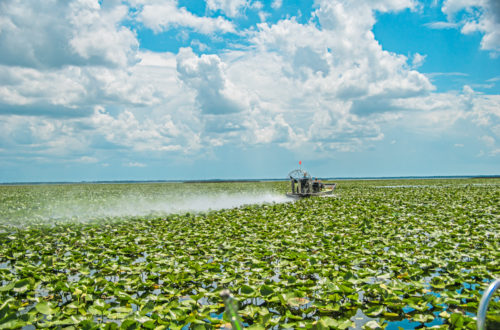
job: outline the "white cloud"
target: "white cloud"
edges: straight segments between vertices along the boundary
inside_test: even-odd
[[[195,54],[191,48],[181,48],[178,54],[138,50],[135,33],[119,24],[123,19],[137,19],[157,33],[175,27],[187,27],[206,34],[235,31],[234,24],[224,18],[199,17],[178,6],[177,1],[156,2],[131,1],[138,14],[131,17],[120,2],[101,7],[98,2],[75,2],[53,12],[39,4],[41,14],[33,29],[28,26],[28,19],[22,23],[13,19],[16,2],[3,2],[0,23],[0,37],[21,54],[14,64],[11,54],[0,53],[0,149],[44,159],[56,157],[70,161],[112,163],[107,157],[112,154],[123,158],[122,164],[128,164],[130,152],[150,157],[166,155],[195,155],[228,145],[246,148],[253,145],[272,144],[298,152],[323,157],[332,151],[347,152],[367,148],[385,137],[385,128],[395,121],[403,129],[419,134],[444,134],[453,130],[457,122],[466,121],[487,131],[486,135],[497,138],[500,125],[500,101],[498,96],[482,95],[466,86],[461,92],[434,93],[434,87],[426,76],[415,70],[425,61],[425,56],[417,53],[409,57],[385,51],[375,38],[372,32],[376,11],[394,11],[416,7],[412,1],[317,1],[312,20],[304,25],[292,17],[274,23],[263,23],[242,33],[246,45],[212,54]],[[71,51],[49,54],[42,43],[51,44],[51,22],[63,29],[64,33],[54,32],[55,39],[64,43]],[[213,1],[212,10],[223,10],[227,16],[235,15],[246,6]],[[7,31],[25,42],[26,54],[15,43]],[[194,39],[190,45],[205,53],[209,47]],[[27,16],[34,20],[35,14],[29,12]]]
[[[164,98],[177,92],[175,89],[177,85],[176,76],[176,64],[174,55],[145,52],[137,52],[136,56],[140,62],[135,65],[125,69],[117,67],[68,66],[50,71],[16,67],[0,66],[0,72],[5,79],[0,80],[0,113],[26,114],[33,115],[48,115],[58,117],[91,116],[94,105],[106,103],[110,104],[151,106],[165,102]],[[165,90],[164,86],[171,86]]]
[[[262,2],[258,1],[255,1],[249,6],[254,9],[261,10],[264,6]]]
[[[468,74],[460,72],[435,72],[431,73],[428,73],[425,75],[431,78],[442,76],[452,76],[465,77],[469,76]]]
[[[449,22],[439,21],[437,22],[433,22],[425,24],[425,26],[426,26],[433,29],[454,29],[459,27],[459,24],[457,23]]]
[[[500,124],[498,124],[492,127],[491,126],[491,131],[500,141]]]
[[[176,125],[169,114],[159,118],[155,118],[155,120],[147,119],[141,121],[130,111],[125,111],[114,117],[103,109],[98,107],[95,111],[94,115],[89,120],[89,125],[93,128],[95,143],[99,143],[99,137],[103,137],[103,140],[116,146],[120,146],[140,152],[145,151],[171,151],[180,150],[181,146],[177,143],[185,137],[181,133],[188,133],[189,131],[181,131],[179,126],[184,128],[182,124]]]
[[[428,55],[422,55],[418,53],[415,53],[412,60],[412,67],[415,69],[423,65],[427,56]]]
[[[495,149],[490,152],[490,156],[493,156],[500,155],[500,148],[497,148]]]
[[[69,156],[69,160],[73,160],[88,152],[88,146],[85,141],[85,138],[79,135],[72,124],[74,119],[58,120],[53,120],[41,117],[23,116],[7,115],[9,116],[0,116],[0,146],[4,146],[16,155],[29,155],[29,158],[44,159],[55,159]]]
[[[2,47],[0,54],[0,64],[24,66],[42,68],[61,67],[67,65],[106,65],[125,66],[135,62],[135,50],[139,45],[133,32],[120,24],[126,18],[128,11],[127,7],[123,5],[101,7],[97,0],[65,2],[45,1],[20,1],[7,0],[0,3],[0,43]]]
[[[283,20],[275,24],[260,24],[251,39],[256,48],[242,52],[228,52],[221,60],[227,64],[225,71],[228,79],[239,90],[253,91],[249,95],[250,110],[242,125],[244,129],[235,133],[246,143],[275,143],[292,150],[305,149],[318,152],[325,150],[351,151],[364,148],[368,144],[382,139],[384,135],[375,116],[381,113],[398,111],[395,101],[427,94],[434,88],[425,76],[409,68],[406,57],[383,51],[371,32],[372,26],[367,21],[375,22],[373,9],[367,5],[361,7],[338,1],[335,6],[323,2],[315,14],[319,19],[320,28],[314,24],[300,24],[293,18]],[[413,4],[409,1],[403,4],[388,1],[375,4],[375,8],[382,10],[398,10],[406,7],[413,8]],[[412,65],[420,65],[426,57],[417,53],[413,58]],[[366,19],[348,20],[361,15]]]
[[[472,118],[475,124],[485,127],[494,127],[500,123],[500,95],[474,95],[473,102],[474,115]]]
[[[291,18],[273,25],[263,24],[251,36],[254,48],[217,55],[195,55],[190,48],[182,49],[178,55],[136,51],[125,43],[115,45],[118,50],[130,51],[138,63],[128,62],[126,70],[115,67],[69,67],[48,73],[30,69],[24,71],[5,69],[13,78],[0,89],[3,102],[19,105],[62,105],[64,111],[72,107],[98,110],[80,114],[81,118],[65,123],[74,130],[79,124],[88,127],[88,133],[77,137],[81,146],[124,148],[137,151],[176,152],[192,152],[204,146],[231,144],[277,143],[292,150],[296,144],[346,150],[363,146],[363,141],[373,141],[383,136],[375,122],[362,120],[359,116],[391,109],[365,110],[375,100],[427,92],[433,88],[425,77],[406,68],[407,58],[383,51],[370,32],[374,22],[373,8],[383,11],[413,7],[410,1],[400,4],[382,0],[371,7],[367,5],[357,6],[339,2],[335,7],[328,2],[320,3],[315,15],[320,19],[321,28],[312,23],[303,25]],[[234,25],[222,18],[198,17],[178,6],[177,1],[155,2],[131,1],[138,12],[136,18],[154,31],[163,31],[174,26],[189,27],[203,33],[226,32],[234,31]],[[94,2],[94,7],[81,7],[73,17],[75,21],[74,46],[89,62],[97,44],[85,36],[97,32],[89,30],[102,12]],[[213,10],[219,9],[233,16],[247,5],[245,1],[234,3],[214,0],[208,7]],[[124,18],[125,10],[108,8],[113,24]],[[144,116],[137,107],[148,107],[150,115]],[[349,18],[364,16],[368,23]],[[343,24],[337,26],[330,21],[332,17]],[[106,111],[118,106],[120,110],[113,113]],[[120,33],[121,27],[113,25]]]
[[[262,52],[275,52],[282,63],[277,63],[283,71],[293,77],[307,81],[305,86],[319,90],[328,95],[334,95],[342,99],[354,100],[359,113],[367,111],[365,104],[374,104],[372,97],[386,98],[416,95],[430,91],[434,88],[425,76],[413,70],[407,70],[407,57],[384,51],[371,32],[372,25],[367,25],[368,20],[374,22],[373,12],[362,8],[360,14],[357,7],[343,6],[339,3],[334,6],[321,7],[317,12],[322,29],[318,29],[314,24],[303,25],[298,23],[293,19],[281,21],[274,25],[260,24],[258,33],[254,36],[253,41]],[[361,16],[365,18],[348,22],[353,17]],[[373,108],[367,112],[378,110]],[[416,57],[421,61],[422,57]]]
[[[479,139],[485,146],[488,150],[487,155],[491,157],[493,157],[499,154],[500,154],[500,147],[497,146],[496,139],[491,136],[486,135],[479,137]],[[484,155],[484,150],[483,153]]]
[[[235,17],[241,15],[241,11],[249,5],[247,0],[207,0],[206,3],[208,9],[214,11],[220,10],[224,12],[227,16],[231,17]]]
[[[202,52],[207,52],[205,51],[209,50],[209,46],[203,43],[196,39],[195,39],[191,41],[191,47],[196,47],[198,50]]]
[[[125,164],[125,166],[130,167],[146,167],[147,165],[143,163],[137,162],[129,162]]]
[[[97,163],[98,161],[98,159],[94,157],[87,156],[83,156],[75,160],[75,162],[86,163]]]
[[[196,91],[196,99],[203,113],[210,114],[224,114],[238,112],[244,110],[245,104],[245,97],[240,90],[234,88],[233,84],[226,77],[224,71],[224,65],[217,55],[202,55],[199,57],[194,54],[190,48],[184,48],[179,51],[177,58],[177,69],[180,79],[188,86]]]
[[[370,31],[375,22],[374,11],[383,12],[397,11],[409,8],[413,9],[417,6],[413,0],[386,0],[368,1],[362,0],[352,1],[342,0],[338,1],[320,0],[314,1],[319,7],[316,14],[320,21],[322,27],[331,30],[343,31],[347,34],[353,35],[363,33]],[[356,16],[349,16],[355,12]]]
[[[476,0],[445,0],[443,3],[442,7],[442,11],[447,15],[450,20],[454,18],[454,15],[463,10],[467,8],[476,6],[477,5],[482,5],[486,2],[483,0],[478,1]]]
[[[116,6],[109,10],[101,9],[97,1],[86,1],[84,2],[75,2],[70,4],[71,14],[68,19],[74,27],[73,34],[69,43],[78,54],[86,61],[92,60],[95,57],[104,59],[108,62],[120,65],[125,66],[136,60],[134,56],[135,50],[139,45],[134,33],[127,28],[120,25],[123,20],[127,17],[128,9],[125,5]]]
[[[396,100],[394,101],[394,106],[401,109],[401,116],[393,125],[398,125],[399,129],[409,131],[427,136],[443,136],[443,134],[463,134],[467,139],[475,127],[482,132],[490,132],[491,136],[495,136],[495,125],[500,125],[500,96],[496,95],[484,95],[474,91],[467,86],[460,92],[432,93],[427,96]]]
[[[202,17],[194,15],[185,8],[178,8],[178,4],[176,0],[169,0],[165,1],[137,1],[134,3],[138,6],[139,10],[136,18],[147,27],[156,32],[166,31],[175,27],[186,27],[194,29],[197,33],[210,34],[217,32],[228,33],[235,33],[235,28],[233,23],[221,17],[212,18],[210,17]]]
[[[270,18],[270,14],[264,11],[259,11],[258,14],[259,18],[261,22],[265,22],[268,18],[269,16]]]
[[[271,3],[271,7],[274,9],[278,9],[281,8],[282,4],[282,0],[273,0],[272,5]]]
[[[447,16],[448,21],[454,24],[460,24],[462,33],[467,34],[478,32],[482,33],[483,37],[481,43],[481,49],[491,51],[492,56],[498,56],[500,53],[500,2],[497,0],[482,0],[478,1],[470,0],[446,0],[443,4],[442,10]]]

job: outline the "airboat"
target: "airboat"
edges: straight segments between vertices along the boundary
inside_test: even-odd
[[[334,190],[336,187],[335,183],[330,184],[326,184],[315,178],[314,180],[309,173],[304,170],[300,169],[296,169],[287,174],[290,179],[291,187],[291,192],[286,193],[286,196],[297,199],[307,197],[332,195]]]

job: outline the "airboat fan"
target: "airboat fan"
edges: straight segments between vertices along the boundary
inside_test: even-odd
[[[305,171],[301,169],[296,169],[292,171],[288,174],[288,175],[290,179],[300,180],[305,178],[307,179],[311,179],[311,176]]]
[[[291,192],[285,194],[289,197],[297,199],[306,197],[317,196],[332,195],[335,188],[337,184],[324,184],[319,180],[315,179],[313,180],[310,174],[306,171],[302,169],[296,169],[289,172],[288,176],[290,180],[291,188]]]

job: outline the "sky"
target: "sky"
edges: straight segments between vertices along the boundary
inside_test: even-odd
[[[318,177],[362,177],[466,175],[500,175],[500,0],[271,0],[137,0],[121,1],[73,0],[1,0],[0,5],[0,182],[94,181],[107,180],[154,180],[283,178],[302,161],[303,168]]]

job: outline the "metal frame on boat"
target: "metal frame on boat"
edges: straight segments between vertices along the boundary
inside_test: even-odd
[[[289,197],[298,199],[299,198],[319,196],[331,195],[336,187],[335,183],[330,184],[326,184],[315,178],[314,180],[309,173],[301,169],[296,169],[287,174],[290,179],[291,187],[291,191],[286,194]]]

